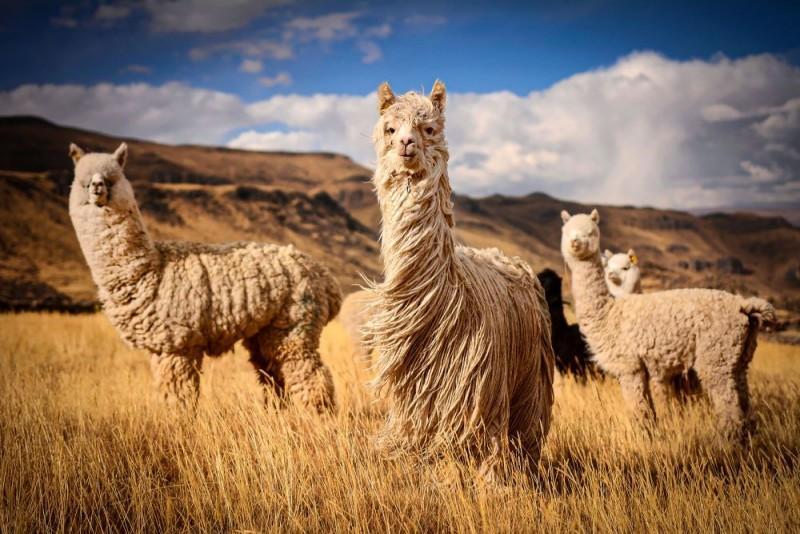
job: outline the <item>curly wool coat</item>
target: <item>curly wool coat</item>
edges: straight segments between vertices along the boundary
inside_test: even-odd
[[[192,405],[196,399],[202,355],[216,356],[230,350],[235,342],[243,339],[262,381],[301,403],[321,411],[333,405],[332,381],[318,354],[319,336],[324,325],[337,314],[341,301],[340,288],[328,270],[294,247],[242,242],[217,245],[152,241],[145,228],[130,184],[123,173],[128,148],[124,144],[113,154],[86,154],[73,144],[71,153],[76,165],[70,200],[70,215],[105,312],[125,341],[152,354],[153,371],[166,399]]]
[[[562,213],[563,223],[561,249],[572,276],[572,290],[579,324],[601,368],[619,379],[624,397],[638,419],[643,422],[654,419],[655,415],[651,395],[666,397],[669,393],[671,379],[689,369],[695,370],[717,413],[721,429],[727,436],[743,438],[750,427],[747,370],[755,349],[759,322],[775,320],[774,310],[768,302],[755,298],[745,298],[722,291],[703,289],[685,289],[627,295],[614,300],[606,284],[599,251],[599,215],[595,209],[591,215]]]

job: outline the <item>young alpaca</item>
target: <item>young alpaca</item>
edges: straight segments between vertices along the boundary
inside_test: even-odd
[[[203,355],[217,356],[231,349],[236,341],[243,339],[262,383],[302,405],[321,411],[333,408],[334,401],[331,375],[321,362],[318,351],[320,333],[324,325],[337,314],[341,301],[340,289],[328,270],[291,246],[284,247],[244,242],[215,245],[153,241],[146,231],[131,186],[123,172],[128,148],[124,143],[112,154],[87,154],[73,143],[69,150],[76,167],[70,197],[70,215],[107,316],[126,342],[151,353],[151,364],[157,384],[166,401],[193,408],[198,395],[199,376]]]
[[[605,282],[599,250],[599,215],[595,209],[590,215],[580,214],[571,217],[565,210],[561,214],[563,223],[561,249],[572,275],[572,290],[580,326],[602,369],[618,378],[624,398],[640,422],[654,421],[655,415],[651,395],[666,396],[671,378],[691,368],[695,370],[717,413],[720,428],[728,438],[744,438],[748,429],[749,398],[747,380],[747,369],[755,350],[759,322],[775,320],[774,310],[768,302],[757,298],[748,299],[722,291],[703,289],[683,289],[631,295],[618,299],[613,299]]]
[[[633,249],[629,249],[627,253],[619,253],[615,254],[606,249],[602,257],[601,256],[605,274],[605,280],[611,294],[615,298],[635,293],[642,293],[641,284],[641,275],[636,254]]]
[[[544,290],[551,318],[551,336],[555,357],[555,366],[562,375],[570,373],[581,382],[585,382],[588,377],[595,377],[601,374],[592,360],[592,354],[577,324],[569,324],[564,314],[562,292],[562,279],[554,270],[546,269],[536,274]]]
[[[381,253],[384,264],[384,282],[373,285],[374,297],[364,329],[366,346],[378,350],[375,385],[389,395],[389,416],[378,442],[385,447],[433,454],[452,448],[478,461],[483,476],[491,480],[506,475],[511,451],[533,468],[550,425],[554,358],[550,338],[550,321],[542,288],[529,266],[517,258],[508,258],[496,249],[479,250],[456,245],[453,233],[453,210],[447,168],[448,154],[444,133],[445,86],[437,80],[429,97],[410,92],[396,98],[387,83],[378,89],[380,117],[373,134],[378,161],[373,179],[382,213]]]

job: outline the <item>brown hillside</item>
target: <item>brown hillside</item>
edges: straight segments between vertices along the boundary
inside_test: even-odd
[[[371,171],[338,154],[269,153],[196,146],[173,146],[126,139],[131,150],[127,174],[133,183],[148,227],[155,238],[214,242],[248,240],[293,243],[329,264],[348,291],[360,281],[361,273],[371,277],[379,274],[377,235],[379,213],[369,181]],[[0,300],[5,307],[94,299],[94,289],[67,215],[67,195],[72,176],[72,164],[66,153],[71,141],[88,150],[112,151],[122,140],[101,134],[63,127],[32,117],[0,117],[0,282]],[[683,212],[645,208],[600,206],[604,246],[617,250],[635,247],[643,263],[645,289],[688,286],[720,287],[748,294],[762,294],[782,303],[800,299],[800,230],[782,219],[743,214],[696,216]],[[491,196],[482,199],[456,196],[458,237],[462,242],[479,247],[494,246],[530,261],[537,271],[547,266],[561,269],[559,210],[586,211],[590,208],[537,193],[522,197]]]

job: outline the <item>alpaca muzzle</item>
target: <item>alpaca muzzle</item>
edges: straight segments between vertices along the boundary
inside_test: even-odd
[[[105,183],[102,179],[93,179],[88,186],[88,195],[90,203],[94,204],[97,206],[104,206],[108,200],[108,189]]]
[[[608,278],[610,282],[617,286],[619,286],[622,284],[622,280],[621,276],[617,273],[616,272],[612,272],[608,274]]]

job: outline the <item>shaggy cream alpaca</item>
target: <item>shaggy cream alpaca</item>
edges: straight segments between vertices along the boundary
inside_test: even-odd
[[[340,289],[328,270],[291,246],[284,247],[244,242],[215,245],[153,241],[146,231],[131,186],[123,172],[128,152],[124,143],[112,154],[88,154],[73,144],[69,150],[76,167],[70,198],[70,215],[107,316],[127,343],[150,352],[154,378],[167,401],[193,407],[197,398],[201,364],[204,354],[215,356],[230,350],[236,341],[243,339],[262,383],[302,405],[321,411],[332,408],[334,401],[331,375],[321,362],[318,351],[320,333],[324,325],[337,314],[341,301]]]
[[[531,467],[537,460],[550,425],[554,360],[550,337],[550,322],[542,287],[528,265],[517,258],[507,258],[498,249],[482,250],[456,246],[453,234],[453,207],[447,170],[448,154],[444,132],[445,86],[437,80],[429,97],[410,92],[396,98],[387,83],[378,89],[380,118],[373,133],[378,162],[373,179],[382,213],[381,253],[384,264],[384,282],[373,286],[375,298],[364,329],[366,346],[377,350],[376,385],[388,395],[390,409],[380,442],[385,446],[432,454],[453,448],[479,461],[483,475],[490,479],[505,475],[512,449]]]
[[[671,379],[691,368],[695,370],[717,413],[721,431],[730,438],[744,438],[749,428],[749,403],[747,369],[756,349],[758,323],[775,321],[774,309],[767,301],[755,298],[748,299],[722,291],[702,289],[684,289],[632,295],[613,299],[605,282],[600,255],[599,215],[595,209],[590,215],[582,214],[571,216],[565,211],[561,214],[563,223],[561,249],[572,276],[572,291],[579,324],[601,368],[619,379],[624,398],[640,422],[654,421],[655,417],[651,394],[665,398],[669,393]]]
[[[605,280],[611,294],[614,298],[636,293],[642,293],[641,284],[641,275],[636,254],[633,249],[629,249],[627,253],[614,253],[606,249],[602,257],[601,256],[605,274]]]

